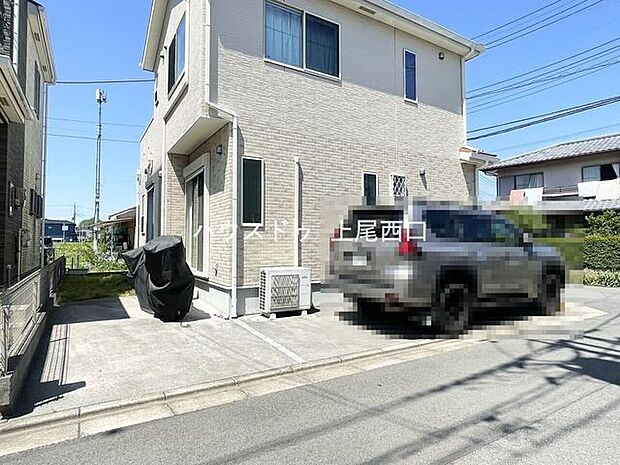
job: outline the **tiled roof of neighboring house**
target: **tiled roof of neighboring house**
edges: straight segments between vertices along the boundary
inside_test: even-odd
[[[482,170],[486,172],[493,171],[502,168],[524,165],[574,157],[620,150],[620,134],[614,134],[582,140],[563,143],[541,149],[502,160]]]

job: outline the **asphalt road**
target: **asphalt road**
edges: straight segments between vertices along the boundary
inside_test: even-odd
[[[1,458],[3,464],[194,464],[250,463],[257,464],[293,463],[350,464],[414,463],[419,464],[620,464],[620,289],[602,294],[592,293],[584,297],[586,304],[608,313],[588,320],[583,337],[572,340],[564,337],[501,340],[302,387],[26,452]]]

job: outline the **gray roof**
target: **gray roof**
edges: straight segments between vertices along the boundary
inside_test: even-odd
[[[620,150],[620,132],[619,134],[607,135],[583,140],[567,142],[540,149],[535,151],[508,158],[500,161],[483,169],[484,172],[494,171],[501,168],[511,167],[562,159]]]

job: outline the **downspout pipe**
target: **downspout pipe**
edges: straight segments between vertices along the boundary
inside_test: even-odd
[[[41,194],[43,198],[40,239],[41,252],[40,265],[42,269],[45,265],[45,246],[44,242],[45,236],[46,197],[47,172],[46,171],[48,146],[48,139],[47,135],[48,131],[48,107],[49,87],[46,82],[44,85],[44,104],[43,108],[44,114],[42,120],[43,120],[42,141],[42,157],[41,180]]]
[[[237,114],[218,105],[207,100],[207,105],[217,111],[228,115],[232,125],[232,213],[231,238],[232,242],[231,253],[231,296],[227,318],[228,319],[237,317],[238,260],[237,255],[238,249],[238,238],[239,234],[238,213],[238,193],[239,189],[238,176],[238,164],[239,160],[238,135],[239,130],[238,125],[238,118]]]
[[[300,228],[300,160],[299,156],[294,156],[294,163],[295,172],[294,179],[294,232],[294,266],[296,267],[300,266]]]
[[[238,127],[238,116],[236,113],[226,109],[213,102],[210,101],[210,81],[209,83],[210,69],[210,7],[208,4],[204,9],[204,21],[203,25],[204,33],[204,48],[203,52],[204,62],[204,100],[207,106],[221,113],[227,114],[232,124],[232,214],[231,279],[231,297],[229,305],[227,319],[231,319],[237,317],[238,259],[237,260],[239,230],[238,217],[238,164],[239,160]]]

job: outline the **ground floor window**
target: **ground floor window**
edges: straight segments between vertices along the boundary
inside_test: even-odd
[[[186,184],[187,220],[187,243],[190,266],[194,269],[200,271],[204,271],[204,195],[205,191],[204,186],[205,179],[203,170],[185,182]]]
[[[373,173],[363,173],[363,191],[364,203],[367,205],[376,205],[377,200],[378,188],[378,182],[377,175]]]
[[[263,186],[264,179],[263,172],[263,161],[259,159],[243,157],[242,184],[242,219],[243,225],[254,226],[263,225],[263,195],[264,191]]]
[[[394,198],[405,198],[408,194],[407,181],[405,176],[399,175],[392,175],[391,177],[392,193]]]
[[[146,230],[147,242],[154,238],[155,230],[155,223],[154,198],[154,194],[155,190],[153,186],[147,191],[146,200]]]

